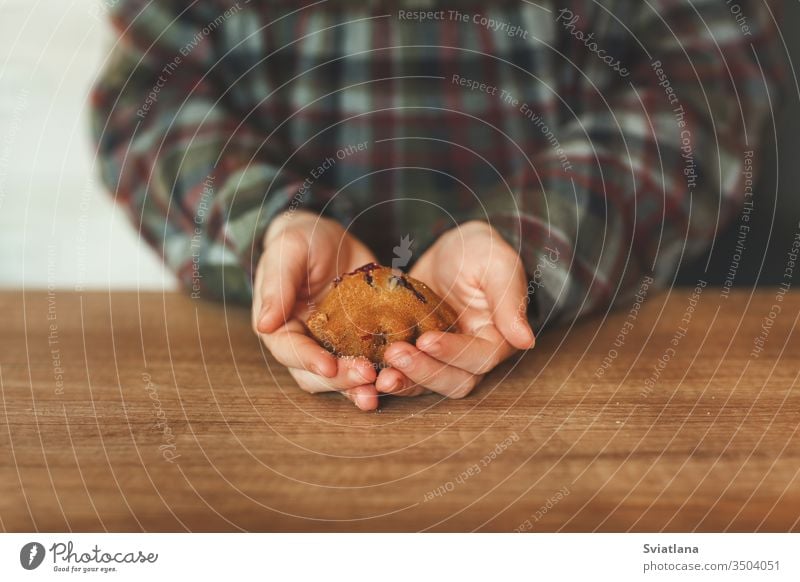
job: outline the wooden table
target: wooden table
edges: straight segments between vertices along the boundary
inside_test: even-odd
[[[453,402],[434,396],[386,400],[379,413],[361,413],[337,394],[311,396],[294,387],[289,375],[263,352],[250,330],[246,310],[198,301],[180,294],[0,292],[0,405],[0,527],[5,530],[82,531],[112,530],[409,531],[596,531],[783,531],[800,529],[800,400],[797,326],[800,296],[774,289],[725,295],[708,286],[695,301],[689,288],[651,296],[637,313],[632,300],[608,317],[597,317],[541,335],[535,351],[494,371],[471,397]]]

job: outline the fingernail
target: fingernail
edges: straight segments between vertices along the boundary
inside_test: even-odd
[[[525,332],[528,337],[528,342],[532,348],[535,342],[535,336],[530,326],[526,324],[525,328]]]
[[[391,361],[392,365],[398,368],[408,368],[411,364],[411,358],[405,353],[401,353],[393,356],[390,361]]]
[[[439,343],[435,341],[429,342],[422,345],[421,348],[424,351],[430,354],[436,354],[440,352],[441,347]]]
[[[266,306],[261,308],[261,310],[259,314],[259,323],[263,325],[269,312],[269,308],[270,307]]]
[[[348,373],[348,377],[352,382],[359,383],[366,383],[367,380],[361,373],[357,368],[351,368]]]
[[[379,379],[375,384],[376,389],[380,392],[385,393],[391,392],[394,388],[394,384],[387,384],[387,382]]]

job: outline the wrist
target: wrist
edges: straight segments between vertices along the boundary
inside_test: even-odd
[[[440,246],[447,246],[456,245],[461,248],[468,244],[474,244],[474,242],[483,239],[491,239],[498,235],[497,231],[491,226],[489,222],[481,220],[470,220],[460,224],[441,235],[437,242],[441,242]]]
[[[495,229],[492,226],[487,220],[473,219],[462,223],[457,228],[463,233],[489,234],[492,235],[496,233]]]
[[[270,223],[264,235],[264,242],[272,240],[276,237],[290,228],[307,224],[310,221],[316,221],[321,220],[321,217],[315,213],[303,210],[293,210],[281,214],[275,217]]]

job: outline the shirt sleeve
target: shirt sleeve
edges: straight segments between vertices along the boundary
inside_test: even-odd
[[[242,37],[238,30],[226,31],[226,27],[236,27],[242,17],[253,19],[239,3],[201,2],[182,9],[180,3],[128,0],[116,3],[111,17],[119,36],[106,66],[93,90],[92,127],[98,150],[98,161],[105,184],[113,192],[116,202],[124,207],[144,239],[154,248],[193,296],[247,303],[252,297],[252,273],[260,253],[261,238],[273,216],[309,199],[298,176],[280,162],[288,158],[277,133],[268,131],[279,124],[259,114],[257,127],[247,120],[249,111],[238,111],[232,82],[226,78],[240,57],[236,50],[219,50],[225,35]],[[269,95],[271,88],[264,86],[263,95]]]
[[[727,3],[710,0],[679,2],[665,0],[626,4],[632,8],[613,14],[594,3],[572,1],[556,17],[557,84],[554,88],[563,106],[551,131],[558,145],[532,157],[530,169],[513,177],[508,188],[489,197],[485,210],[469,218],[488,220],[521,255],[529,277],[529,317],[536,329],[628,301],[652,280],[661,287],[672,281],[681,260],[707,249],[724,226],[741,210],[747,191],[743,169],[751,163],[774,100],[783,65],[772,13],[762,2],[739,2],[740,18],[731,12]]]

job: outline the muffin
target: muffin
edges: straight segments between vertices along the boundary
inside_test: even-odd
[[[378,365],[384,365],[384,353],[387,346],[395,341],[405,341],[413,344],[419,336],[428,331],[447,331],[454,328],[457,316],[453,308],[423,283],[396,270],[373,263],[369,263],[334,280],[332,289],[308,319],[307,326],[312,336],[322,345],[337,356],[363,357]]]

